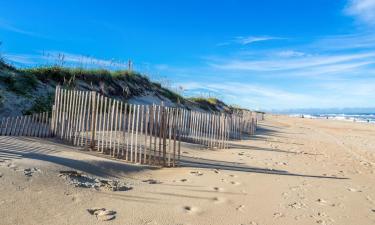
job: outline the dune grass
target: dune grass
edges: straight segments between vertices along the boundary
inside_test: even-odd
[[[46,66],[30,68],[24,68],[18,69],[9,65],[4,62],[0,62],[0,81],[6,84],[8,90],[18,94],[26,96],[31,95],[33,91],[37,88],[39,82],[45,83],[54,86],[58,84],[68,87],[74,87],[79,82],[83,82],[92,85],[99,86],[103,84],[110,86],[111,91],[110,95],[117,96],[124,96],[124,87],[120,83],[129,87],[129,91],[130,95],[125,95],[127,98],[139,94],[140,86],[145,90],[158,94],[170,100],[175,103],[185,104],[186,100],[183,96],[169,89],[164,87],[159,83],[150,81],[148,77],[140,73],[126,70],[120,70],[114,71],[103,69],[89,69],[54,66]],[[200,108],[211,111],[218,111],[218,105],[226,105],[216,98],[210,98],[194,97],[187,100],[197,103]],[[46,105],[50,105],[50,98],[39,98],[35,100],[35,107],[33,107],[26,113],[43,111]]]
[[[224,104],[224,103],[216,98],[211,98],[213,97],[208,98],[200,97],[192,97],[187,99],[198,104],[199,106],[200,107],[205,110],[218,111],[218,110],[217,106],[220,104]]]

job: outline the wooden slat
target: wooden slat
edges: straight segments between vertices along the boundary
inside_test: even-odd
[[[138,133],[139,121],[139,117],[140,105],[136,105],[138,106],[134,109],[136,109],[135,130],[135,134],[134,151],[134,162],[137,163],[138,163],[138,147],[139,149],[138,142]]]
[[[153,105],[149,107],[150,109],[149,115],[150,117],[149,122],[150,120],[150,129],[149,127],[150,131],[149,134],[150,138],[149,145],[150,146],[149,149],[149,164],[152,164],[154,159],[153,157],[152,142],[153,137],[154,119],[154,107]]]
[[[133,107],[131,107],[132,111],[132,118],[131,129],[131,133],[130,150],[130,161],[133,162],[134,162],[134,144],[133,140],[134,140],[135,120],[136,105],[133,105]]]
[[[147,138],[149,126],[148,123],[149,125],[149,108],[148,104],[145,108],[145,133],[144,138],[145,136],[144,145],[144,157],[143,161],[146,165],[147,163],[147,152],[148,142],[147,144],[148,136]]]

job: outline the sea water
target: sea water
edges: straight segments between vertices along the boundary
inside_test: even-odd
[[[338,120],[349,121],[358,122],[371,123],[375,123],[375,113],[361,113],[337,114],[333,113],[325,114],[320,114],[317,113],[313,114],[292,114],[289,116],[295,117],[299,117],[317,119],[327,119]]]

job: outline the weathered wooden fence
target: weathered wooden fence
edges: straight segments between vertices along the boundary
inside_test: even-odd
[[[41,137],[52,137],[52,132],[50,124],[51,122],[50,113],[46,112],[41,113],[23,116],[11,117],[6,117],[1,119],[0,130],[0,136],[20,136]]]
[[[172,167],[177,165],[180,158],[181,146],[181,141],[199,144],[212,149],[219,148],[223,149],[228,148],[228,140],[241,140],[246,135],[254,135],[259,117],[258,113],[243,110],[229,114],[221,113],[209,113],[179,108],[167,107],[163,105],[144,105],[128,104],[115,99],[106,97],[94,91],[66,90],[57,85],[52,113],[43,113],[25,116],[4,118],[1,120],[0,135],[46,137],[55,136],[70,144],[105,154],[134,163],[153,165],[168,166]]]
[[[97,151],[124,160],[135,163],[168,166],[175,166],[180,156],[180,141],[178,131],[180,114],[179,110],[162,106],[150,105],[142,105],[128,104],[118,100],[109,98],[92,91],[84,91],[68,90],[57,87],[56,92],[51,127],[52,125],[53,134],[74,145]]]

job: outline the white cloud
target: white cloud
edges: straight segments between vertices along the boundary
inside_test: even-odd
[[[112,59],[102,59],[90,56],[78,54],[74,54],[65,52],[53,51],[46,51],[39,54],[12,54],[8,53],[4,54],[4,58],[7,60],[22,66],[50,65],[56,64],[76,67],[93,68],[119,69],[126,69],[128,66],[127,62],[124,62]]]
[[[178,84],[195,94],[199,93],[205,90],[206,92],[219,93],[223,96],[225,101],[236,104],[239,104],[246,107],[253,108],[270,109],[271,107],[278,108],[285,108],[306,106],[306,104],[319,101],[319,99],[313,96],[287,91],[282,89],[259,84],[241,83],[237,82],[217,83],[209,83],[188,82]]]
[[[368,103],[369,99],[375,98],[375,87],[373,84],[375,81],[372,77],[371,79],[359,81],[343,80],[326,81],[318,83],[314,83],[310,89],[302,93],[298,91],[289,91],[287,86],[283,88],[271,86],[264,84],[250,83],[228,82],[224,84],[220,83],[188,82],[178,84],[189,90],[194,94],[198,94],[204,90],[214,93],[221,93],[225,101],[234,104],[238,104],[253,109],[257,108],[265,110],[276,109],[305,108],[325,108],[358,107],[375,106]]]
[[[347,8],[346,9],[346,13],[353,16],[357,17],[360,21],[366,23],[366,24],[375,25],[375,0],[350,0]]]
[[[235,38],[234,42],[238,43],[242,45],[247,45],[252,43],[265,41],[277,39],[281,39],[277,37],[267,36],[248,36],[246,37],[240,36]]]
[[[370,52],[366,53],[360,53],[329,55],[317,55],[305,57],[289,58],[270,58],[258,60],[248,59],[222,59],[217,62],[208,62],[214,69],[227,70],[269,72],[276,72],[292,70],[303,70],[310,69],[315,70],[318,74],[326,69],[340,71],[346,68],[351,68],[363,66],[375,63],[375,52]]]
[[[218,43],[217,46],[225,46],[233,44],[248,45],[257,42],[261,42],[273,40],[279,39],[283,39],[284,38],[269,36],[238,36],[229,41]]]
[[[275,53],[276,56],[285,57],[298,57],[305,56],[306,54],[306,53],[298,51],[290,50],[284,50],[286,51],[282,51]]]
[[[372,30],[371,32],[352,34],[341,35],[327,36],[323,37],[318,40],[307,46],[311,49],[319,49],[320,51],[329,50],[327,51],[336,50],[351,50],[362,49],[367,50],[375,48],[375,34]]]
[[[6,30],[20,34],[26,35],[29,36],[44,38],[46,38],[46,36],[30,31],[22,29],[11,24],[1,19],[0,20],[0,29],[2,29]]]

